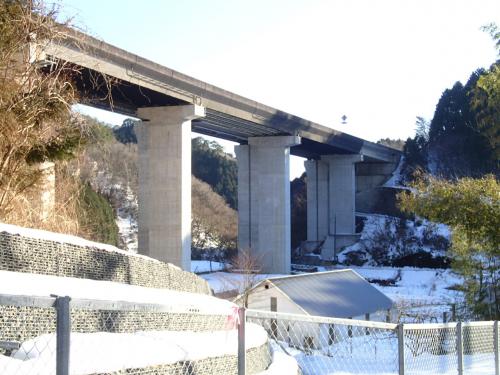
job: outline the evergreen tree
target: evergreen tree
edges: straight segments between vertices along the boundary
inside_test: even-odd
[[[417,117],[416,124],[416,134],[414,138],[408,138],[405,143],[403,149],[405,160],[404,170],[407,175],[411,175],[417,170],[427,170],[427,151],[429,136],[429,129],[430,123],[425,119],[421,117]]]
[[[118,247],[119,231],[115,219],[115,213],[107,198],[101,194],[93,190],[89,183],[85,183],[80,193],[80,202],[79,219],[80,225],[88,231],[88,236],[94,241],[110,244]]]
[[[130,119],[125,119],[121,126],[113,127],[113,132],[115,136],[118,141],[125,144],[132,143],[137,144],[137,137],[134,128],[135,124],[136,126],[137,121]]]
[[[479,129],[487,139],[492,150],[494,167],[498,170],[500,159],[500,58],[492,65],[488,71],[481,75],[473,90],[471,103],[476,113],[476,119]],[[491,36],[500,55],[500,30],[494,23],[483,27],[483,30],[488,32]]]
[[[216,142],[208,141],[201,137],[192,139],[192,172],[194,176],[207,183],[213,188],[213,190],[224,198],[231,208],[236,208],[237,204],[237,161],[230,155],[225,153],[221,145]]]

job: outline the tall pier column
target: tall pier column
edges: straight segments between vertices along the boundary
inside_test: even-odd
[[[249,250],[261,265],[261,271],[267,273],[290,273],[291,265],[290,192],[290,169],[289,165],[290,147],[300,144],[300,137],[292,136],[250,137],[247,145],[234,146],[238,162],[238,209],[239,225],[238,246],[240,250]]]
[[[175,106],[140,108],[137,115],[144,121],[137,127],[139,157],[139,189],[138,202],[139,214],[138,247],[140,253],[159,260],[175,264],[185,270],[190,270],[191,256],[191,120],[204,116],[204,107],[193,105]]]
[[[334,256],[336,250],[353,243],[357,240],[355,224],[355,163],[363,161],[363,156],[359,154],[354,155],[330,155],[322,156],[321,160],[325,161],[328,165],[329,172],[329,181],[328,186],[329,192],[328,207],[329,235],[322,254],[324,258],[330,258]]]
[[[322,156],[322,160],[326,161],[329,166],[329,214],[330,218],[329,227],[330,234],[351,234],[355,233],[355,163],[363,161],[362,155],[357,154],[355,155],[334,155]]]
[[[355,163],[363,161],[362,155],[349,155],[323,155],[320,160],[307,160],[305,164],[307,177],[307,241],[324,241],[321,254],[323,259],[330,260],[335,258],[336,251],[358,240],[355,225],[355,200],[356,186]]]
[[[304,163],[306,171],[307,179],[307,241],[322,241],[328,236],[329,230],[328,216],[329,214],[329,204],[328,206],[329,196],[328,182],[329,174],[329,167],[326,162],[319,160],[306,160]]]

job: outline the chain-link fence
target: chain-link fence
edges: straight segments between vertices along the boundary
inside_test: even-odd
[[[295,358],[303,375],[342,374],[377,374],[381,375],[398,374],[450,374],[499,375],[498,322],[483,322],[436,324],[395,324],[299,315],[251,310],[246,310],[247,321],[261,325],[267,332],[275,351],[280,351]]]
[[[240,309],[234,309],[226,314],[220,312],[212,314],[176,309],[175,304],[157,305],[126,302],[91,300],[72,300],[68,297],[33,297],[0,295],[0,375],[95,375],[226,374],[367,374],[373,375],[406,374],[499,374],[498,322],[449,323],[445,324],[395,324],[288,314]]]
[[[173,303],[166,305],[141,304],[128,302],[72,299],[68,297],[28,297],[0,295],[0,375],[115,375],[122,374],[147,375],[174,374],[178,375],[211,374],[238,374],[239,358],[246,359],[247,374],[254,374],[266,370],[272,360],[267,334],[261,326],[246,324],[246,335],[238,334],[240,329],[238,309],[212,314],[181,310]],[[238,347],[247,348],[238,356]],[[244,346],[238,339],[244,339]]]

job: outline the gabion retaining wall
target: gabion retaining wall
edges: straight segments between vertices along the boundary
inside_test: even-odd
[[[143,311],[117,311],[95,310],[79,310],[71,309],[71,315],[72,331],[82,333],[105,332],[122,333],[153,330],[178,331],[212,331],[224,329],[228,316],[212,315]],[[41,335],[56,332],[56,319],[55,310],[51,308],[4,306],[0,306],[0,339],[17,341],[21,342]]]
[[[218,331],[226,328],[227,317],[219,315],[205,315],[185,313],[173,313],[149,311],[120,311],[71,309],[71,332],[89,333],[98,332],[120,333],[152,330],[157,331]],[[22,342],[46,334],[54,334],[56,330],[56,316],[55,309],[30,306],[17,307],[13,306],[0,306],[0,340],[15,341]],[[96,375],[160,375],[175,374],[184,375],[237,374],[237,355],[226,355],[225,356],[211,357],[196,361],[178,362],[172,364],[129,369],[108,374],[93,374]],[[268,342],[258,347],[247,349],[247,370],[249,374],[257,373],[265,370],[271,363],[271,354]],[[0,354],[6,354],[4,350],[0,350]]]
[[[237,375],[237,362],[238,360],[236,355],[226,355],[228,356],[212,357],[196,361],[178,362],[173,364],[154,366],[143,368],[128,369],[106,374],[92,374],[95,375],[187,375],[211,375],[215,374],[224,375]],[[261,372],[268,368],[271,362],[271,356],[268,342],[259,347],[248,349],[246,357],[246,368],[248,374],[253,374]]]
[[[6,232],[0,232],[0,270],[81,278],[96,280],[118,282],[147,287],[160,288],[211,295],[210,287],[206,281],[192,273],[184,271],[173,265],[142,256],[130,255],[121,252],[110,251],[103,249],[28,237]]]

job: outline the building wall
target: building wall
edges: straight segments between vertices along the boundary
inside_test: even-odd
[[[300,322],[282,321],[276,320],[274,327],[268,327],[268,334],[272,337],[277,336],[279,340],[285,341],[292,346],[302,348],[308,346],[308,342],[312,340],[317,343],[319,339],[320,328],[319,324]],[[303,315],[309,315],[285,295],[281,290],[277,288],[271,283],[260,283],[252,292],[249,296],[248,303],[248,308],[258,310],[271,311],[271,298],[274,297],[277,299],[277,312],[282,313],[298,314]]]

